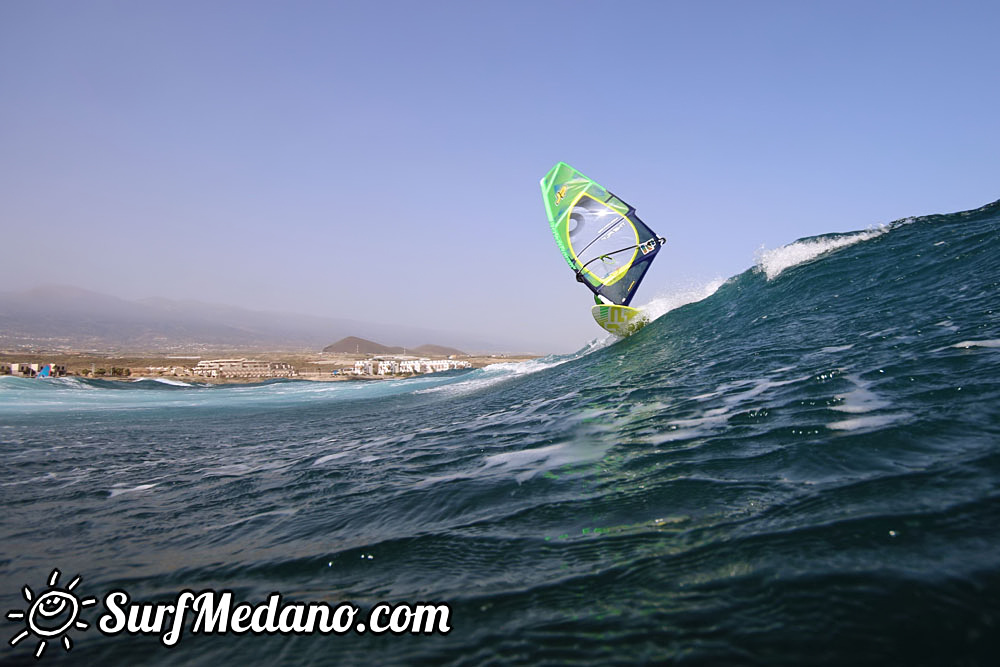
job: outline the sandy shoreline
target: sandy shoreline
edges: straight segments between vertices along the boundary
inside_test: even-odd
[[[253,359],[277,363],[289,363],[296,369],[297,374],[293,379],[316,381],[345,381],[399,379],[412,375],[346,375],[333,373],[353,366],[356,361],[370,359],[373,355],[363,354],[288,352],[277,351],[271,352],[233,350],[221,352],[120,353],[76,352],[0,352],[0,363],[39,363],[65,366],[68,375],[117,380],[133,380],[141,378],[167,378],[190,382],[221,384],[261,382],[269,378],[212,378],[195,375],[190,371],[200,360],[221,359]],[[487,355],[483,356],[455,356],[456,360],[466,361],[475,369],[498,363],[520,362],[538,357],[530,355]],[[131,373],[126,376],[111,376],[112,368],[128,369]],[[420,358],[445,359],[449,357],[430,355]],[[100,375],[99,369],[104,369],[106,374]]]

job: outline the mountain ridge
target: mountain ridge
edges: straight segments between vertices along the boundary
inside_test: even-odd
[[[431,344],[424,344],[410,348],[398,346],[389,346],[355,336],[349,336],[323,348],[323,353],[374,354],[399,354],[412,353],[430,356],[468,356],[465,352],[454,348]]]
[[[296,349],[319,350],[333,339],[351,334],[377,339],[391,339],[416,348],[422,341],[435,340],[443,344],[459,345],[475,351],[507,351],[506,346],[472,336],[405,325],[396,325],[320,316],[259,310],[190,300],[176,300],[160,297],[131,300],[73,286],[48,284],[21,291],[0,291],[0,348],[62,348],[143,351],[187,349],[246,350]]]

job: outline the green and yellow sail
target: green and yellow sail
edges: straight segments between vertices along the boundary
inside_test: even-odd
[[[586,285],[606,303],[628,306],[663,241],[636,216],[634,208],[566,163],[559,162],[540,180],[543,198],[550,225],[558,247],[580,282]]]

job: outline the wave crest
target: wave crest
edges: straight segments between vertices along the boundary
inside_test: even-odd
[[[797,241],[781,247],[769,250],[762,246],[757,252],[755,268],[765,274],[768,280],[772,280],[785,270],[809,261],[826,253],[883,235],[891,228],[887,225],[881,225],[864,231],[831,237],[816,238]]]

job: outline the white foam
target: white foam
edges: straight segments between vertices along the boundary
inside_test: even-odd
[[[109,491],[109,498],[128,493],[133,493],[145,491],[151,489],[158,484],[144,484],[129,488],[114,488]]]
[[[844,402],[830,407],[833,410],[852,414],[865,413],[887,407],[891,404],[870,390],[872,383],[864,381],[860,377],[853,375],[847,375],[844,377],[855,384],[855,388],[848,393],[836,396]]]
[[[469,378],[448,384],[417,390],[415,394],[436,393],[444,393],[449,394],[470,392],[484,388],[514,377],[532,374],[554,367],[584,356],[608,344],[608,340],[593,340],[575,354],[558,357],[547,357],[517,362],[503,362],[489,365],[471,373]]]
[[[89,384],[81,378],[77,377],[67,377],[27,378],[23,378],[33,383],[40,381],[52,385],[60,385],[71,389],[88,390],[98,390],[100,389]]]
[[[316,460],[313,464],[313,466],[321,465],[327,462],[342,458],[347,456],[354,452],[344,451],[333,454],[323,456]]]
[[[671,311],[682,306],[700,301],[713,295],[726,281],[721,278],[716,278],[704,284],[686,286],[666,294],[658,295],[646,304],[638,307],[647,316],[650,321],[654,320]]]
[[[828,429],[835,430],[846,430],[850,431],[864,429],[884,427],[912,416],[910,413],[897,413],[893,414],[871,415],[832,422],[826,425]]]
[[[160,377],[152,378],[141,377],[134,381],[150,380],[156,382],[172,386],[191,387],[195,385],[178,380]]]
[[[692,439],[710,434],[714,428],[725,423],[730,415],[727,407],[708,409],[700,417],[672,420],[667,423],[665,430],[647,438],[649,442],[657,445],[675,441]]]
[[[990,339],[988,340],[970,340],[957,343],[951,346],[954,348],[967,349],[976,347],[987,348],[996,348],[1000,347],[1000,339]]]
[[[576,464],[598,460],[615,444],[611,441],[596,443],[576,441],[535,448],[519,450],[488,456],[483,463],[483,469],[491,471],[501,471],[514,474],[515,479],[520,483],[547,470],[569,464]]]
[[[890,328],[878,331],[865,334],[861,334],[870,339],[879,338],[884,338],[900,330],[898,327],[890,327]]]
[[[690,397],[694,400],[702,402],[712,399],[721,398],[722,406],[702,410],[700,415],[668,421],[666,425],[666,433],[660,433],[647,439],[654,444],[658,444],[710,435],[716,428],[723,427],[730,418],[739,412],[750,409],[761,401],[760,396],[775,388],[807,380],[809,376],[801,376],[783,380],[773,380],[765,378],[756,378],[723,383],[712,391]]]
[[[56,475],[50,472],[36,477],[8,482],[0,483],[0,487],[13,486],[28,484],[36,485],[40,482],[56,481]]]
[[[837,237],[798,241],[791,244],[774,249],[768,250],[762,246],[757,254],[756,263],[758,270],[763,271],[769,281],[773,279],[783,271],[794,266],[807,262],[825,253],[848,246],[880,236],[888,231],[889,227],[884,225],[864,231]]]

